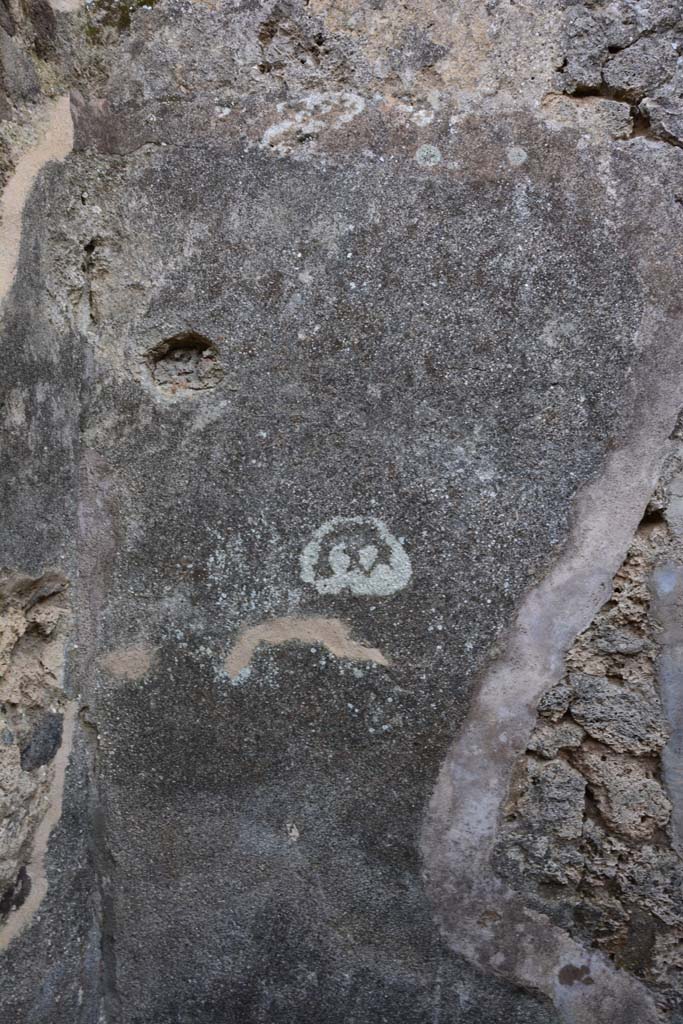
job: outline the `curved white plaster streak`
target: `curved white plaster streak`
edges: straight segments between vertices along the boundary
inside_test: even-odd
[[[32,186],[40,170],[49,162],[62,160],[71,152],[73,145],[73,126],[68,95],[48,102],[43,130],[37,143],[22,154],[3,192],[0,202],[0,236],[2,243],[0,250],[0,304],[4,301],[14,282],[21,243],[23,211]]]
[[[233,647],[226,658],[225,667],[232,680],[250,665],[253,654],[259,645],[263,643],[274,646],[293,641],[310,645],[320,645],[325,647],[336,657],[350,660],[371,662],[387,667],[391,664],[379,649],[364,646],[351,638],[351,627],[340,619],[315,616],[306,618],[286,617],[269,620],[244,629],[239,634]]]
[[[427,814],[422,845],[428,888],[445,938],[453,949],[483,969],[551,997],[566,1023],[579,1024],[652,1024],[660,1019],[650,994],[634,976],[618,970],[608,958],[575,942],[564,930],[524,904],[524,896],[512,890],[493,871],[491,860],[500,814],[515,763],[524,750],[536,720],[538,699],[564,672],[564,655],[576,636],[586,628],[611,592],[611,579],[619,567],[655,485],[681,399],[675,375],[636,438],[610,458],[602,477],[582,491],[568,549],[555,568],[528,596],[522,606],[505,656],[485,675],[473,699],[467,721],[445,760]]]
[[[65,777],[73,744],[77,706],[74,701],[66,705],[63,722],[62,742],[54,760],[54,774],[49,793],[48,808],[34,836],[33,849],[31,860],[27,866],[27,871],[31,881],[30,892],[24,903],[16,910],[11,913],[0,933],[0,952],[4,951],[28,926],[49,890],[46,869],[46,857],[51,833],[61,817],[64,791]]]

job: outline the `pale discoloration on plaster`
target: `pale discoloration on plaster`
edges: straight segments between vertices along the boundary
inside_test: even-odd
[[[154,662],[157,651],[156,647],[148,645],[143,642],[139,642],[113,650],[100,658],[100,665],[107,673],[118,679],[130,681],[137,681],[149,672]]]
[[[672,502],[669,480],[670,459],[613,583],[612,592],[587,629],[579,634],[567,654],[564,678],[543,695],[538,706],[538,723],[523,757],[514,768],[493,857],[494,870],[539,911],[565,927],[577,941],[607,954],[614,963],[629,970],[648,986],[664,1016],[680,1002],[682,982],[679,957],[683,904],[683,864],[672,845],[670,816],[676,787],[662,752],[675,754],[681,735],[676,696],[680,695],[680,668],[675,666],[677,641],[667,627],[681,628],[680,605],[666,603],[658,625],[653,604],[661,574],[667,587],[681,560],[681,550],[666,522]],[[682,452],[673,454],[673,464],[679,464]],[[662,669],[673,668],[665,679]]]
[[[351,121],[365,110],[365,100],[359,95],[352,92],[341,91],[339,92],[321,93],[313,92],[301,97],[291,106],[284,102],[276,104],[278,114],[290,114],[286,119],[269,127],[265,132],[261,141],[261,148],[274,150],[280,156],[290,155],[302,139],[310,139],[327,127],[339,128]]]
[[[513,766],[526,747],[535,722],[537,700],[562,673],[565,653],[576,636],[589,624],[611,590],[611,579],[621,562],[653,490],[680,399],[673,388],[648,413],[632,442],[613,454],[602,476],[582,493],[571,542],[562,560],[522,604],[506,655],[483,678],[464,727],[448,755],[430,804],[423,839],[427,879],[441,928],[452,948],[480,967],[551,997],[567,1024],[626,1024],[630,1021],[652,1024],[659,1019],[652,997],[639,981],[617,968],[604,956],[575,942],[567,932],[524,904],[524,899],[495,874],[490,863],[502,807]],[[568,966],[572,979],[581,977],[581,983],[568,982]]]
[[[351,638],[351,627],[340,619],[315,616],[305,618],[285,617],[268,621],[243,629],[226,659],[225,666],[230,678],[234,679],[242,671],[250,665],[254,652],[260,644],[279,645],[290,642],[324,646],[336,657],[356,661],[365,661],[388,667],[390,662],[379,649],[365,646]]]
[[[51,833],[61,818],[66,770],[68,766],[73,743],[77,706],[75,702],[69,702],[65,709],[63,723],[62,743],[54,761],[54,773],[49,795],[48,809],[34,836],[32,856],[27,868],[31,883],[30,893],[24,903],[12,913],[0,931],[0,952],[8,948],[11,942],[21,934],[30,923],[48,891],[48,882],[46,870],[46,857]]]
[[[50,5],[55,11],[65,13],[73,12],[79,10],[83,5],[83,0],[50,0]]]
[[[672,836],[674,845],[679,855],[683,855],[683,690],[681,686],[681,678],[683,674],[683,646],[681,642],[683,631],[683,567],[671,565],[663,565],[653,574],[653,586],[655,598],[655,608],[662,631],[661,640],[662,650],[659,663],[659,678],[663,704],[671,732],[670,738],[662,756],[664,777],[672,803]]]
[[[0,303],[5,299],[11,288],[15,277],[21,242],[23,210],[33,184],[39,172],[49,161],[61,161],[71,152],[73,144],[73,127],[68,96],[63,96],[46,104],[44,127],[37,143],[21,156],[0,200],[0,232],[3,242],[0,252]]]
[[[388,596],[404,588],[410,580],[412,572],[411,562],[402,545],[379,518],[366,516],[338,516],[323,524],[315,533],[302,552],[300,559],[302,581],[313,585],[320,594],[339,594],[347,590],[355,596]]]

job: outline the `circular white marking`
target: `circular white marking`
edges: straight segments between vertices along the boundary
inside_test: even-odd
[[[404,588],[410,580],[412,571],[410,560],[401,544],[390,532],[384,523],[375,517],[356,516],[352,517],[336,517],[323,524],[315,533],[300,555],[301,578],[304,582],[312,584],[320,594],[338,594],[347,589],[356,596],[387,596]]]
[[[524,149],[518,146],[512,146],[507,149],[506,153],[509,164],[514,167],[522,166],[528,160],[528,154]]]
[[[422,166],[433,166],[441,162],[442,155],[439,149],[435,146],[428,144],[424,144],[419,147],[415,154],[415,159],[418,164]]]

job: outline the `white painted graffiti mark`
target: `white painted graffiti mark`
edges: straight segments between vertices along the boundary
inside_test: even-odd
[[[302,580],[313,585],[320,594],[338,594],[347,589],[356,596],[387,596],[404,588],[412,576],[411,562],[402,545],[391,533],[380,519],[364,516],[336,517],[323,524],[315,533],[302,552],[300,559]]]

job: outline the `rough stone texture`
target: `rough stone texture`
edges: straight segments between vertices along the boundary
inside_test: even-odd
[[[153,381],[165,393],[170,396],[178,394],[185,390],[202,390],[216,386],[222,375],[215,347],[210,340],[192,332],[183,332],[153,348],[147,357],[148,367]]]
[[[643,514],[680,405],[682,154],[675,142],[677,10],[646,5],[483,2],[337,0],[98,2],[75,10],[1,6],[7,180],[39,135],[44,102],[71,89],[74,152],[42,169],[23,212],[18,272],[3,307],[2,478],[7,487],[0,563],[31,579],[60,567],[74,614],[63,695],[78,711],[60,818],[49,836],[46,892],[39,909],[0,954],[0,1009],[7,1024],[375,1024],[634,1022],[654,992],[666,1014],[677,998],[678,856],[666,833],[677,802],[660,777],[660,756],[671,731],[656,681],[657,635],[642,570],[664,525],[644,525],[616,582],[617,607],[571,647],[566,680],[542,701],[540,728],[515,749],[515,822],[502,822],[496,862],[546,922],[599,951],[616,998],[580,1017],[557,990],[508,964],[511,941],[482,956],[447,915],[461,858],[425,887],[419,842],[427,803],[451,740],[471,721],[478,678],[504,649],[524,599],[576,542],[577,499],[623,460],[603,498],[616,525],[599,533],[613,574]],[[13,800],[58,744],[55,709],[41,705],[30,732],[13,742]],[[483,809],[492,803],[483,781],[519,699],[513,692],[493,708],[497,733],[468,767]],[[16,853],[6,918],[33,879]],[[553,968],[560,987],[589,990],[584,966]],[[593,600],[593,580],[572,578],[566,603]],[[243,637],[260,638],[232,672]],[[666,130],[654,106],[671,104]]]
[[[13,909],[19,906],[27,894],[26,869],[31,856],[36,831],[48,808],[53,771],[51,764],[61,744],[64,701],[62,679],[68,612],[64,597],[66,583],[58,574],[46,574],[38,579],[9,576],[0,581],[0,813],[2,824],[0,835],[0,922]]]
[[[667,592],[662,572],[675,573],[683,552],[676,514],[680,452],[673,453],[625,561],[615,577],[611,597],[567,653],[567,675],[544,694],[538,705],[540,721],[529,741],[526,754],[515,772],[496,852],[496,868],[516,886],[531,887],[544,911],[610,954],[618,964],[643,976],[660,990],[663,1009],[683,1007],[683,984],[678,969],[683,941],[683,866],[676,854],[677,836],[670,820],[672,807],[666,788],[676,786],[663,770],[662,755],[677,724],[663,709],[659,694],[658,665],[663,664],[673,645],[658,620],[652,591]]]

